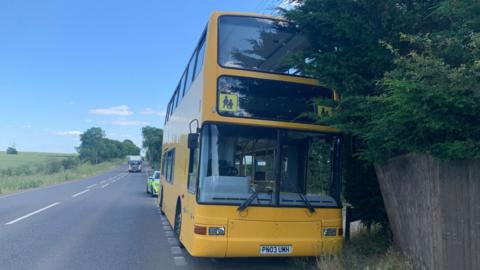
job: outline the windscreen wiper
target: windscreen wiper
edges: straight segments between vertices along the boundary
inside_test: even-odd
[[[237,208],[237,211],[241,212],[245,210],[254,200],[258,198],[258,192],[254,191],[253,190],[253,194]]]
[[[303,193],[299,192],[297,192],[297,193],[305,204],[308,209],[310,213],[312,213],[316,212],[315,209],[307,198]]]

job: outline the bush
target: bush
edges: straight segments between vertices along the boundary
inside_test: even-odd
[[[5,169],[1,171],[1,175],[6,176],[12,176],[13,174],[14,173],[12,168],[8,168],[6,169]]]
[[[12,169],[12,175],[16,176],[21,175],[31,175],[35,173],[36,172],[35,167],[27,165],[22,165],[18,167]]]
[[[452,1],[448,0],[416,1],[391,0],[383,1],[369,1],[303,0],[303,5],[286,13],[287,17],[298,22],[300,30],[306,35],[312,46],[304,51],[299,65],[303,72],[320,79],[321,83],[339,91],[342,98],[331,123],[343,131],[359,138],[364,146],[361,157],[371,162],[382,163],[388,159],[408,153],[424,153],[443,159],[480,158],[480,116],[480,37],[480,1]]]
[[[58,172],[62,170],[63,169],[62,162],[60,161],[55,161],[48,163],[45,168],[47,169],[46,170],[45,172],[48,174],[53,174]]]
[[[65,171],[66,170],[67,170],[75,168],[79,166],[80,162],[78,158],[74,157],[70,157],[61,161],[62,165]]]
[[[6,154],[9,155],[17,155],[18,153],[19,152],[15,149],[17,148],[12,147],[8,147],[6,151]]]

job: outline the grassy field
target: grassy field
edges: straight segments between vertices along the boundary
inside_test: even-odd
[[[71,180],[84,178],[96,175],[108,171],[117,167],[125,161],[123,160],[116,160],[105,162],[95,165],[88,163],[81,163],[75,155],[67,154],[39,153],[19,153],[19,155],[7,155],[3,152],[0,152],[0,194],[10,193],[32,188],[40,187],[63,182]]]
[[[39,164],[46,163],[53,161],[58,161],[70,157],[74,157],[74,154],[69,154],[47,153],[23,152],[21,152],[17,155],[7,155],[4,151],[0,151],[0,170],[19,167],[23,165]]]

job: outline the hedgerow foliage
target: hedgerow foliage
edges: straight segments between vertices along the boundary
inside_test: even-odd
[[[390,158],[407,153],[425,153],[443,159],[480,158],[480,93],[479,76],[480,60],[479,55],[480,1],[425,0],[295,0],[300,6],[284,12],[285,16],[299,25],[299,29],[311,43],[310,47],[296,56],[296,64],[303,73],[319,79],[320,83],[338,91],[342,98],[333,116],[327,121],[353,137],[353,158],[346,157],[345,184],[344,195],[346,200],[362,214],[364,224],[384,223],[386,219],[383,203],[373,165],[385,162]]]
[[[285,14],[298,23],[300,28],[312,44],[311,48],[303,52],[301,58],[310,60],[301,63],[303,72],[319,78],[321,82],[339,91],[343,98],[331,123],[362,140],[363,147],[360,154],[363,159],[380,164],[390,158],[406,153],[425,153],[443,159],[480,158],[480,35],[480,1],[430,0],[387,0],[383,1],[357,0],[305,0],[301,6]]]

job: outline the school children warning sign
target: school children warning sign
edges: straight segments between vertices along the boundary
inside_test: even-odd
[[[219,111],[226,112],[237,112],[238,110],[238,96],[233,94],[220,94],[219,99]]]

